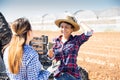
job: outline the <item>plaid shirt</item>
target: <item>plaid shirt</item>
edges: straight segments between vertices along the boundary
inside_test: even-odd
[[[7,75],[9,76],[10,80],[48,80],[49,75],[50,77],[50,72],[44,70],[44,72],[41,68],[42,66],[39,60],[39,58],[38,54],[31,46],[27,45],[25,45],[24,48],[24,52],[22,62],[22,67],[21,65],[20,70],[18,74],[13,74],[9,71],[8,66],[8,49],[7,51],[8,47],[5,51],[4,54],[4,60],[6,68]]]
[[[62,36],[60,36],[54,40],[55,45],[53,46],[53,50],[55,55],[55,59],[58,60],[62,61],[61,62],[61,66],[60,64],[59,68],[57,72],[57,75],[55,74],[56,77],[60,75],[60,73],[65,72],[66,72],[72,75],[78,79],[80,78],[80,74],[78,70],[78,65],[76,64],[77,60],[77,59],[79,48],[84,42],[88,40],[92,33],[91,32],[89,36],[89,32],[88,35],[84,35],[86,34],[84,33],[80,35],[71,36],[73,35],[70,36],[69,40],[64,43],[63,44],[61,40]]]

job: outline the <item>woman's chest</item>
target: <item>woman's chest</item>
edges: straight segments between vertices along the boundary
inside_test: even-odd
[[[59,42],[56,44],[56,48],[55,49],[59,52],[63,53],[64,54],[72,53],[78,51],[79,47],[79,45],[78,45],[74,42],[71,41],[63,43]]]

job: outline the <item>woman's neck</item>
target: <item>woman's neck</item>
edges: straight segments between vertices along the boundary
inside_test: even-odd
[[[26,41],[26,44],[30,45],[29,44],[30,41]]]
[[[28,44],[29,46],[30,41],[29,37],[27,37],[26,44]]]
[[[64,36],[63,34],[62,41],[64,43],[68,40],[70,36]]]

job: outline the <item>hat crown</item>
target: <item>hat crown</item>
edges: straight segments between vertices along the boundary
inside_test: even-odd
[[[77,23],[76,19],[75,18],[71,16],[67,16],[66,19],[70,20],[76,23]]]
[[[71,24],[73,27],[74,25],[74,27],[73,31],[77,31],[81,28],[80,27],[78,24],[76,19],[72,16],[67,16],[62,19],[57,19],[55,22],[55,24],[59,27],[60,27],[60,23],[63,22],[67,22]]]

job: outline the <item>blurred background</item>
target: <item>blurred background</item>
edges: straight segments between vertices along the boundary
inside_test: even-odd
[[[60,34],[59,30],[54,23],[56,19],[64,17],[66,15],[71,15],[75,16],[78,22],[82,21],[89,25],[94,31],[93,35],[85,44],[81,46],[78,57],[78,62],[77,60],[78,65],[82,67],[87,71],[88,71],[90,80],[120,80],[120,60],[119,55],[120,57],[120,0],[0,0],[0,12],[5,16],[6,20],[10,23],[16,19],[20,17],[25,17],[29,19],[32,25],[34,36],[40,37],[38,36],[43,35],[47,35],[49,39],[49,42],[52,42],[52,39]],[[79,32],[75,32],[75,34],[81,34],[80,30]]]
[[[95,32],[108,31],[120,31],[119,24],[120,26],[120,1],[118,0],[69,0],[59,0],[61,1],[53,0],[0,0],[0,10],[5,16],[8,22],[11,22],[15,20],[16,18],[21,17],[27,17],[31,22],[34,30],[50,30],[55,31],[59,29],[54,25],[54,20],[58,19],[56,18],[61,18],[66,14],[71,14],[75,16],[77,18],[78,22],[81,21],[83,21],[90,25],[95,31]]]

